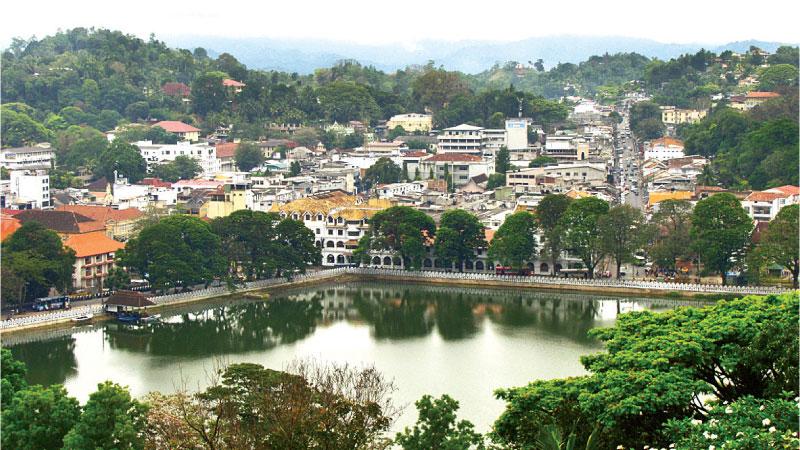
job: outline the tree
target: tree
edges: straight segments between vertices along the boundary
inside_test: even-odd
[[[506,184],[506,174],[495,173],[490,175],[488,179],[486,189],[489,190],[496,189],[500,187],[504,187]]]
[[[192,109],[201,116],[205,116],[210,113],[222,111],[225,107],[227,98],[227,94],[223,85],[223,81],[226,77],[226,73],[216,71],[212,72],[207,72],[199,76],[192,84],[191,90],[192,100]]]
[[[380,444],[386,445],[383,437],[396,413],[390,396],[394,389],[374,368],[355,369],[345,365],[315,366],[297,362],[286,372],[273,371],[256,364],[243,363],[231,365],[217,373],[211,386],[204,391],[195,395],[180,393],[169,396],[151,396],[152,407],[149,418],[152,432],[148,439],[148,445],[171,442],[212,449],[235,448],[296,449],[319,448],[379,448]]]
[[[131,122],[135,122],[141,120],[147,119],[150,114],[150,107],[147,101],[139,101],[129,104],[125,109],[125,115]]]
[[[501,146],[497,153],[496,157],[495,166],[495,170],[497,173],[506,174],[511,168],[509,149],[505,146]]]
[[[563,242],[565,230],[560,220],[568,208],[572,200],[570,197],[562,194],[547,194],[538,204],[536,210],[536,218],[538,226],[542,231],[543,243],[543,247],[541,251],[543,257],[549,257],[553,276],[556,276],[556,264],[564,249]]]
[[[18,112],[6,107],[4,104],[1,113],[3,118],[2,123],[2,147],[16,147],[48,141],[50,137],[50,131],[43,125],[24,113]]]
[[[628,205],[618,205],[609,209],[608,213],[599,217],[597,225],[600,236],[600,243],[603,251],[614,259],[616,266],[616,277],[621,279],[621,265],[626,262],[631,262],[636,251],[643,245],[646,234],[644,218],[640,210]]]
[[[3,428],[2,437],[2,446],[6,448],[38,450],[39,449],[58,449],[62,447],[64,437],[78,421],[81,414],[79,403],[75,398],[69,397],[65,388],[60,385],[53,385],[47,388],[37,385],[18,392],[4,409],[2,413]]]
[[[115,267],[110,270],[104,284],[104,288],[113,290],[124,289],[130,286],[131,280],[129,275],[123,268],[119,267]]]
[[[528,166],[529,168],[542,167],[548,165],[558,164],[558,160],[555,158],[546,155],[544,156],[540,156],[531,161]]]
[[[534,64],[534,68],[538,71],[536,72],[544,72],[545,70],[543,63],[543,60],[540,58],[539,60],[538,58]]]
[[[368,238],[363,240],[364,244],[369,246],[369,250],[381,252],[389,252],[401,258],[406,268],[409,269],[421,267],[422,261],[426,253],[426,246],[429,240],[433,239],[436,233],[436,225],[432,218],[423,212],[407,206],[396,206],[377,212],[370,221],[370,229],[368,233]]]
[[[27,373],[27,368],[24,363],[14,358],[10,350],[3,347],[0,351],[0,383],[2,390],[0,400],[0,405],[4,409],[8,407],[16,394],[28,386],[25,378]]]
[[[236,166],[241,170],[245,172],[249,172],[262,165],[265,161],[264,153],[256,143],[252,142],[242,142],[238,144],[235,153]]]
[[[154,224],[143,228],[138,235],[127,242],[125,248],[117,256],[122,266],[134,269],[158,289],[180,286],[190,286],[199,282],[209,283],[215,277],[223,274],[225,265],[220,246],[220,238],[212,232],[209,224],[197,218],[184,215],[171,215]]]
[[[426,72],[414,80],[412,86],[412,98],[422,111],[427,107],[435,112],[443,108],[459,95],[470,94],[468,86],[459,73],[453,72],[448,72],[442,69],[435,69],[429,68]]]
[[[157,165],[152,170],[152,175],[162,180],[174,183],[181,179],[190,180],[195,178],[198,174],[202,172],[202,168],[196,159],[186,155],[177,155],[173,161]]]
[[[71,287],[75,254],[74,250],[63,246],[61,238],[54,232],[45,228],[36,221],[27,221],[6,240],[0,249],[2,261],[2,294],[4,301],[11,303],[21,303],[39,297],[46,296],[51,288],[64,292]]]
[[[665,426],[672,420],[715,418],[709,410],[714,405],[700,400],[708,397],[725,406],[749,396],[766,399],[784,398],[788,394],[793,398],[798,394],[797,319],[798,297],[792,293],[779,296],[750,296],[701,308],[679,308],[664,312],[634,312],[620,315],[613,327],[594,329],[590,334],[605,343],[606,352],[581,357],[581,362],[590,375],[557,380],[535,381],[525,387],[499,390],[496,395],[507,402],[507,408],[494,425],[494,441],[517,448],[532,447],[542,427],[553,423],[565,434],[575,430],[579,443],[586,440],[595,423],[599,425],[598,448],[642,448],[645,444],[660,448],[674,442],[675,436]]]
[[[572,201],[561,219],[561,226],[565,228],[564,245],[569,251],[579,257],[589,272],[589,278],[594,278],[594,272],[596,267],[606,254],[602,245],[598,221],[600,217],[608,213],[609,209],[608,203],[595,197],[585,197]]]
[[[280,253],[283,249],[276,240],[276,227],[280,219],[277,214],[248,210],[238,210],[227,216],[214,219],[211,223],[211,228],[221,239],[221,245],[225,256],[228,262],[228,276],[237,278],[241,273],[248,280],[270,277],[278,270]]]
[[[115,180],[115,171],[119,176],[127,178],[130,183],[136,183],[146,176],[147,169],[147,165],[140,152],[139,148],[134,145],[126,143],[120,140],[114,140],[108,147],[100,153],[97,165],[97,174],[111,180]]]
[[[742,257],[744,248],[749,241],[753,226],[752,221],[742,207],[738,199],[731,194],[720,193],[699,201],[696,205],[692,213],[690,233],[693,243],[693,249],[699,254],[701,262],[706,268],[719,272],[722,278],[723,285],[727,283],[727,272],[733,266],[735,257]]]
[[[526,262],[532,261],[535,257],[536,251],[536,240],[534,235],[537,227],[534,216],[526,211],[521,211],[508,216],[496,232],[489,246],[488,255],[491,260],[498,261],[503,265],[518,269],[523,268]]]
[[[653,236],[653,241],[647,250],[656,266],[670,270],[676,270],[676,263],[677,259],[689,256],[691,251],[690,227],[692,206],[689,202],[681,200],[666,200],[658,203],[658,210],[652,216],[651,221]]]
[[[780,87],[796,87],[798,83],[798,69],[796,65],[786,64],[772,65],[763,70],[759,76],[759,90],[764,91],[772,91]]]
[[[660,137],[663,133],[664,124],[661,121],[661,111],[658,104],[647,101],[637,103],[632,106],[630,110],[630,122],[631,130],[641,139],[650,139]]]
[[[798,289],[798,276],[800,272],[800,261],[798,236],[800,232],[800,206],[795,204],[783,207],[769,224],[767,229],[762,236],[759,248],[768,260],[786,267],[792,274],[792,282],[793,288]]]
[[[385,184],[396,183],[400,181],[402,172],[402,169],[388,157],[381,157],[371,166],[366,171],[364,179],[368,187],[379,184]]]
[[[371,93],[365,86],[349,81],[334,81],[323,86],[317,90],[319,105],[325,116],[329,121],[347,122],[351,120],[362,120],[369,121],[380,118],[380,109]]]
[[[402,136],[406,134],[406,130],[400,125],[396,125],[393,129],[389,131],[388,136],[387,136],[390,141],[394,141],[397,137]]]
[[[277,268],[290,274],[296,271],[300,273],[305,273],[306,269],[309,265],[319,265],[321,262],[321,251],[315,244],[315,240],[314,233],[304,225],[302,221],[285,218],[276,226],[276,239],[280,246],[278,250],[278,261]]]
[[[404,450],[443,450],[484,449],[484,438],[474,430],[474,425],[470,422],[465,420],[457,421],[457,412],[460,403],[444,393],[440,398],[435,399],[429,395],[425,395],[415,403],[418,413],[418,418],[413,428],[406,427],[403,432],[397,434],[394,442]]]
[[[435,254],[449,264],[456,262],[459,271],[463,271],[464,262],[474,257],[477,249],[486,247],[484,227],[476,216],[466,211],[459,209],[452,209],[444,212],[441,217],[435,244]]]
[[[292,161],[290,165],[290,177],[295,177],[300,175],[302,170],[302,167],[299,161]]]
[[[127,389],[109,381],[97,385],[99,389],[90,395],[89,399],[83,409],[80,419],[64,438],[64,447],[77,450],[103,448],[144,448],[147,407],[131,397]]]

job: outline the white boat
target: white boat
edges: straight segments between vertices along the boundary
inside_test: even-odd
[[[80,316],[72,318],[71,321],[75,323],[85,323],[89,322],[93,319],[94,315],[90,313],[90,314]]]
[[[146,316],[139,319],[140,323],[152,323],[157,322],[160,320],[161,316],[160,314],[156,314],[154,315]]]

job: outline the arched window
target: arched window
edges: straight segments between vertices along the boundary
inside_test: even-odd
[[[343,241],[339,241],[336,243],[336,247],[339,248],[344,248],[344,246],[345,246]]]
[[[334,242],[332,241],[327,241],[326,246],[328,248],[333,248],[334,246]]]
[[[375,265],[380,265],[381,261],[380,257],[376,256],[372,258],[372,264]]]
[[[483,261],[477,261],[475,264],[475,270],[484,270],[484,265]]]
[[[315,243],[316,247],[321,248],[322,248],[322,242],[318,240]]]
[[[546,263],[541,263],[540,266],[540,272],[544,273],[548,273],[549,271],[549,265]]]
[[[387,256],[383,258],[383,265],[389,266],[392,264],[392,260],[391,257]]]
[[[330,263],[334,263],[335,260],[333,255],[331,254],[330,253],[327,257],[327,262]]]
[[[344,264],[345,260],[344,256],[342,255],[338,255],[336,259],[337,263],[340,264]]]
[[[490,271],[495,269],[494,264],[493,262],[488,262],[486,268],[486,269]]]
[[[432,267],[433,264],[431,259],[429,258],[425,258],[423,262],[423,267],[429,268]]]
[[[527,268],[532,271],[533,271],[535,266],[534,263],[530,262],[528,263],[527,264]]]
[[[434,267],[437,268],[442,268],[443,266],[442,260],[440,259],[435,259],[434,262]]]
[[[393,260],[393,265],[396,266],[401,266],[401,259],[398,257],[394,257]]]
[[[465,261],[465,268],[469,270],[472,270],[474,266],[473,262],[469,260]]]

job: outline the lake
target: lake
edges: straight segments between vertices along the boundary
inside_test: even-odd
[[[493,397],[494,389],[524,385],[531,381],[585,374],[579,356],[602,351],[602,344],[586,336],[589,329],[613,325],[618,312],[670,309],[681,303],[674,300],[630,298],[529,290],[466,288],[399,283],[360,282],[331,284],[277,292],[267,301],[232,299],[199,303],[162,311],[163,322],[139,327],[107,322],[66,329],[32,332],[4,337],[3,344],[28,366],[30,383],[62,384],[83,403],[100,382],[109,379],[129,387],[134,395],[141,396],[152,390],[170,392],[183,385],[194,391],[207,385],[208,374],[221,364],[240,362],[256,363],[279,370],[298,358],[372,365],[396,383],[396,405],[408,405],[393,428],[397,430],[416,421],[413,402],[425,394],[439,395],[446,392],[461,403],[459,417],[473,421],[480,431],[487,431],[505,406]]]

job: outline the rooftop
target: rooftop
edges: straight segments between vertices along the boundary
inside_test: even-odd
[[[177,133],[181,133],[198,132],[201,130],[197,128],[179,121],[160,121],[152,126],[157,126],[162,128],[168,132]]]
[[[247,85],[246,84],[236,80],[230,79],[224,79],[223,82],[223,86],[230,87],[244,87]]]
[[[238,148],[238,143],[221,143],[216,145],[216,154],[217,158],[226,158],[233,157],[237,148]]]
[[[437,154],[425,159],[424,161],[439,162],[481,162],[482,158],[479,156],[467,154],[459,153],[440,153],[442,154]]]
[[[82,257],[98,255],[115,252],[126,246],[122,243],[107,237],[103,231],[96,231],[96,232],[77,234],[70,234],[65,241],[64,244],[74,250],[77,257]]]
[[[763,99],[776,98],[781,95],[775,92],[759,91],[753,91],[747,93],[746,98],[752,99],[754,98]]]
[[[106,206],[82,205],[63,205],[56,208],[56,211],[66,211],[76,213],[96,221],[99,221],[104,223],[110,220],[117,221],[133,220],[143,216],[142,212],[135,208],[130,208],[121,210],[117,210]]]
[[[72,234],[87,233],[95,231],[102,231],[106,228],[105,223],[72,211],[58,210],[41,210],[34,209],[23,211],[14,216],[23,224],[29,221],[34,221],[38,222],[47,228],[59,233],[68,234]]]

